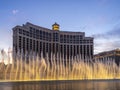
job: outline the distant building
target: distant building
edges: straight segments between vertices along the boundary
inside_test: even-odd
[[[114,60],[116,64],[118,65],[120,64],[120,49],[111,50],[111,51],[105,51],[105,52],[101,52],[101,53],[94,55],[94,57],[96,59],[104,60],[104,58],[108,58],[108,60]],[[105,60],[106,60],[106,59]]]
[[[43,54],[43,56],[46,57],[47,52],[50,59],[51,55],[51,53],[55,55],[55,56],[60,55],[65,58],[71,58],[73,55],[73,57],[77,55],[81,55],[83,59],[84,58],[87,57],[92,58],[93,56],[93,38],[91,37],[85,37],[85,33],[83,32],[76,32],[64,31],[60,31],[60,26],[56,23],[52,25],[52,29],[50,29],[35,25],[28,22],[25,25],[21,26],[15,26],[13,29],[13,43],[14,53],[17,53],[20,49],[20,51],[23,50],[23,53],[28,52],[28,53],[32,51],[38,53],[40,56],[42,52]]]

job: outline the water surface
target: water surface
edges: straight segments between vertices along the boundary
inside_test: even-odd
[[[0,90],[120,90],[120,80],[100,80],[96,81],[50,81],[46,82],[48,81],[44,82],[16,82],[12,83],[8,82],[0,82]]]

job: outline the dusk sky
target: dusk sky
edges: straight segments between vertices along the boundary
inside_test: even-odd
[[[87,37],[88,36],[93,36],[94,38],[94,45],[95,53],[96,53],[108,50],[112,50],[120,47],[120,0],[0,0],[0,49],[8,49],[10,46],[12,49],[12,28],[17,25],[21,25],[26,23],[27,22],[33,23],[33,24],[52,29],[51,28],[51,25],[55,22],[56,22],[61,25],[60,26],[60,30],[65,31],[85,32]]]

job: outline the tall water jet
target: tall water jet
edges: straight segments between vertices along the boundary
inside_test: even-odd
[[[16,55],[16,59],[12,61],[12,60],[9,55],[9,53],[6,54],[7,56],[8,54],[8,58],[6,58],[5,54],[5,52],[1,51],[0,54],[1,58],[0,69],[0,80],[5,81],[33,81],[40,80],[38,81],[47,80],[83,80],[102,79],[120,79],[120,66],[119,66],[115,63],[113,59],[109,58],[104,58],[104,60],[96,59],[94,61],[86,56],[84,60],[82,55],[77,55],[74,57],[64,57],[64,55],[60,54],[54,55],[56,54],[51,53],[51,58],[48,58],[48,54],[45,55],[47,55],[46,58],[43,58],[43,53],[41,53],[41,57],[39,57],[39,55],[32,52],[29,55],[28,53],[24,54],[21,50],[21,54],[19,51]],[[5,60],[7,63],[5,66]],[[4,59],[7,59],[7,62],[6,60]],[[13,61],[12,62],[12,63],[9,62]]]

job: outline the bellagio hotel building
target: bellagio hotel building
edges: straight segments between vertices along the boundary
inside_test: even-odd
[[[36,25],[35,25],[31,23],[27,22],[28,23],[24,24],[21,26],[18,25],[13,28],[13,46],[14,50],[12,51],[15,53],[19,53],[17,52],[23,50],[23,53],[27,53],[26,52],[29,54],[30,52],[34,52],[40,56],[42,55],[45,59],[46,58],[46,54],[50,59],[51,57],[51,55],[60,56],[62,56],[64,58],[71,58],[77,56],[81,56],[82,59],[89,58],[93,58],[93,38],[91,37],[85,37],[85,33],[83,32],[77,32],[65,31],[61,31],[60,28],[59,24],[56,23],[52,25],[52,29],[50,29]]]

